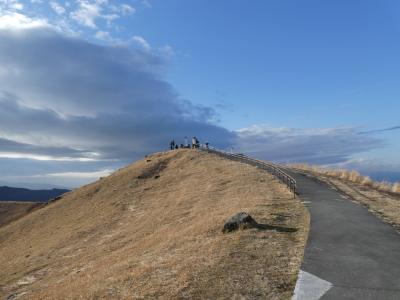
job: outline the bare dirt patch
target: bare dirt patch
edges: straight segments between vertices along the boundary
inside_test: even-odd
[[[290,299],[292,294],[301,262],[309,223],[308,212],[298,199],[293,199],[291,193],[272,176],[263,171],[247,165],[223,159],[214,155],[196,150],[180,150],[155,154],[94,183],[71,192],[58,201],[33,212],[22,218],[0,228],[0,298],[17,297],[21,299],[147,299],[151,298],[172,299],[204,298],[209,299]],[[255,228],[223,234],[222,229],[225,222],[233,215],[242,211],[248,212],[261,224],[294,228],[298,231],[288,232]]]

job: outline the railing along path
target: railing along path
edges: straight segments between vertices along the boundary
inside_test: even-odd
[[[290,191],[293,192],[294,197],[296,197],[297,185],[296,180],[294,179],[275,164],[251,158],[242,154],[235,154],[220,150],[202,147],[200,149],[232,160],[242,162],[259,168],[265,170],[271,174],[277,177],[282,183],[286,184]]]

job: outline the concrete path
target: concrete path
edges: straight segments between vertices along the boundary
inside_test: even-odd
[[[294,299],[301,300],[326,299],[357,299],[368,300],[387,299],[400,300],[400,236],[391,226],[384,223],[362,206],[344,198],[340,193],[324,183],[303,174],[292,171],[287,172],[297,180],[300,196],[309,209],[311,216],[311,227],[308,242],[306,247],[304,260],[296,287]]]

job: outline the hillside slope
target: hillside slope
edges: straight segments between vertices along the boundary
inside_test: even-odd
[[[42,203],[26,202],[6,202],[0,201],[0,227],[5,225],[22,217],[38,208],[42,207],[46,204]]]
[[[227,298],[237,297],[269,299],[289,299],[293,290],[301,261],[309,221],[307,211],[298,199],[293,199],[288,190],[269,174],[250,166],[223,159],[211,154],[195,150],[179,150],[170,152],[154,154],[94,183],[68,193],[60,200],[0,228],[0,297],[39,299],[121,298]],[[224,222],[234,214],[241,211],[249,212],[260,223],[298,228],[298,232],[286,232],[252,229],[225,234],[220,233]]]

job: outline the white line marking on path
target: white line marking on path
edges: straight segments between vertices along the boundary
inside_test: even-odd
[[[329,282],[307,272],[300,270],[293,297],[292,296],[292,300],[317,300],[321,298],[333,285]]]

